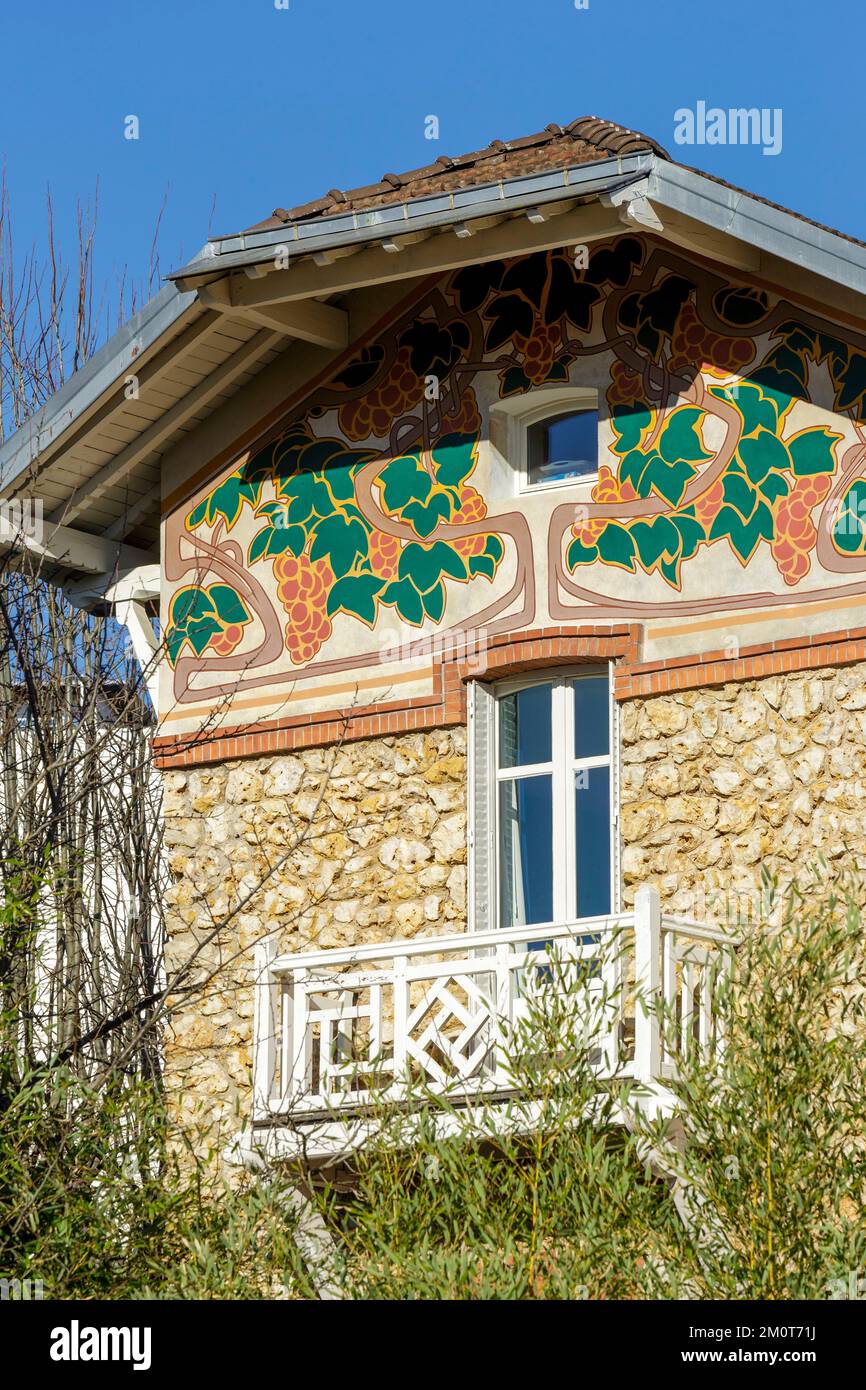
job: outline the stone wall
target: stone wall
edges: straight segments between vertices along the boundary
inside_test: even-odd
[[[196,958],[196,978],[215,971],[214,979],[175,1014],[166,1046],[167,1083],[178,1110],[189,1119],[197,1108],[230,1138],[249,1105],[252,1022],[252,959],[254,943],[273,930],[280,950],[292,951],[366,943],[466,929],[466,789],[465,730],[458,728],[361,741],[343,746],[167,774],[165,780],[166,834],[173,885],[169,903],[169,969]],[[219,931],[213,929],[231,913],[235,916]]]
[[[668,909],[698,915],[704,908],[717,913],[724,898],[745,908],[756,899],[763,864],[785,883],[821,857],[831,869],[866,858],[866,663],[853,666],[779,676],[626,702],[622,708],[622,827],[624,899],[629,904],[639,883],[649,881],[657,885]]]
[[[166,774],[166,816],[171,872],[169,965],[179,965],[198,953],[199,969],[216,972],[213,982],[175,1015],[167,1045],[168,1083],[182,1113],[200,1106],[232,1136],[248,1110],[252,1027],[252,947],[270,930],[283,951],[333,947],[466,929],[466,791],[465,730],[459,728],[360,741],[344,746]],[[656,883],[669,910],[718,918],[727,899],[748,913],[757,896],[763,865],[786,881],[821,855],[831,868],[866,856],[866,663],[628,701],[622,705],[622,861],[625,905],[641,882]],[[235,915],[221,931],[212,930],[231,911]]]

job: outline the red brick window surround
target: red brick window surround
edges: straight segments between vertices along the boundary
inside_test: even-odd
[[[341,711],[328,710],[246,725],[234,725],[230,730],[210,729],[200,734],[161,736],[153,741],[157,765],[164,770],[211,764],[248,757],[260,757],[349,741],[450,726],[466,723],[466,682],[472,679],[492,681],[524,672],[584,662],[615,661],[631,666],[637,662],[640,646],[640,628],[636,625],[550,627],[500,635],[489,640],[482,651],[469,660],[458,658],[439,663],[436,674],[438,689],[432,695],[407,701],[394,701]]]

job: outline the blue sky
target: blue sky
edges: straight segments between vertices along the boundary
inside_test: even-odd
[[[5,0],[0,21],[4,76],[0,89],[0,153],[8,169],[18,250],[44,239],[44,198],[50,184],[64,241],[71,235],[74,200],[90,198],[99,179],[98,280],[111,283],[126,263],[136,278],[144,274],[159,206],[168,194],[159,243],[162,272],[194,254],[209,234],[235,231],[282,207],[424,163],[586,114],[599,114],[652,134],[678,157],[855,235],[866,238],[866,182],[861,173],[862,83],[856,71],[866,31],[862,7],[843,0],[729,0],[715,7],[678,0],[591,0],[584,11],[571,0],[292,0],[280,11],[272,0],[147,0],[139,5],[108,0]],[[758,147],[707,146],[681,150],[673,144],[674,112],[703,100],[710,106],[781,108],[783,123],[782,153],[766,157]],[[424,120],[433,113],[441,123],[438,143],[424,138]],[[140,139],[124,140],[124,117],[138,115]]]

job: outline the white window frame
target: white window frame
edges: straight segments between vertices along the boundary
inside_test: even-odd
[[[576,386],[555,388],[542,388],[512,400],[497,403],[491,410],[491,415],[501,415],[505,422],[505,453],[514,473],[514,493],[518,496],[576,487],[597,482],[598,469],[571,479],[555,479],[540,483],[529,480],[528,428],[543,421],[583,410],[593,410],[599,415],[599,392],[595,388]],[[601,442],[598,429],[596,456],[600,457]]]
[[[580,770],[608,766],[610,779],[611,836],[610,849],[610,913],[620,911],[619,794],[619,710],[613,698],[613,665],[606,663],[536,673],[500,681],[491,690],[494,704],[490,767],[492,824],[487,846],[493,862],[487,868],[487,880],[495,889],[492,920],[500,926],[499,828],[499,783],[529,776],[548,775],[552,778],[553,852],[553,919],[555,923],[577,922],[577,859],[575,848],[574,778]],[[500,768],[498,703],[502,696],[537,685],[551,685],[552,748],[550,762],[522,765],[516,768]],[[602,676],[608,677],[609,741],[608,754],[579,758],[574,753],[573,683],[577,679]]]

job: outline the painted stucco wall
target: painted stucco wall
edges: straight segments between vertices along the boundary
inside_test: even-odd
[[[162,736],[190,733],[209,720],[224,727],[345,707],[356,692],[363,702],[429,696],[437,657],[412,645],[426,635],[448,638],[599,621],[644,621],[647,660],[814,631],[829,598],[856,601],[866,590],[866,460],[861,421],[866,400],[866,337],[772,291],[695,263],[684,252],[626,234],[590,248],[584,265],[569,247],[468,268],[418,286],[416,302],[387,318],[278,426],[174,508],[163,523],[164,627],[169,653],[161,692]],[[599,394],[599,478],[520,494],[508,413],[540,390],[554,403],[571,386]],[[857,626],[839,608],[838,627]]]

